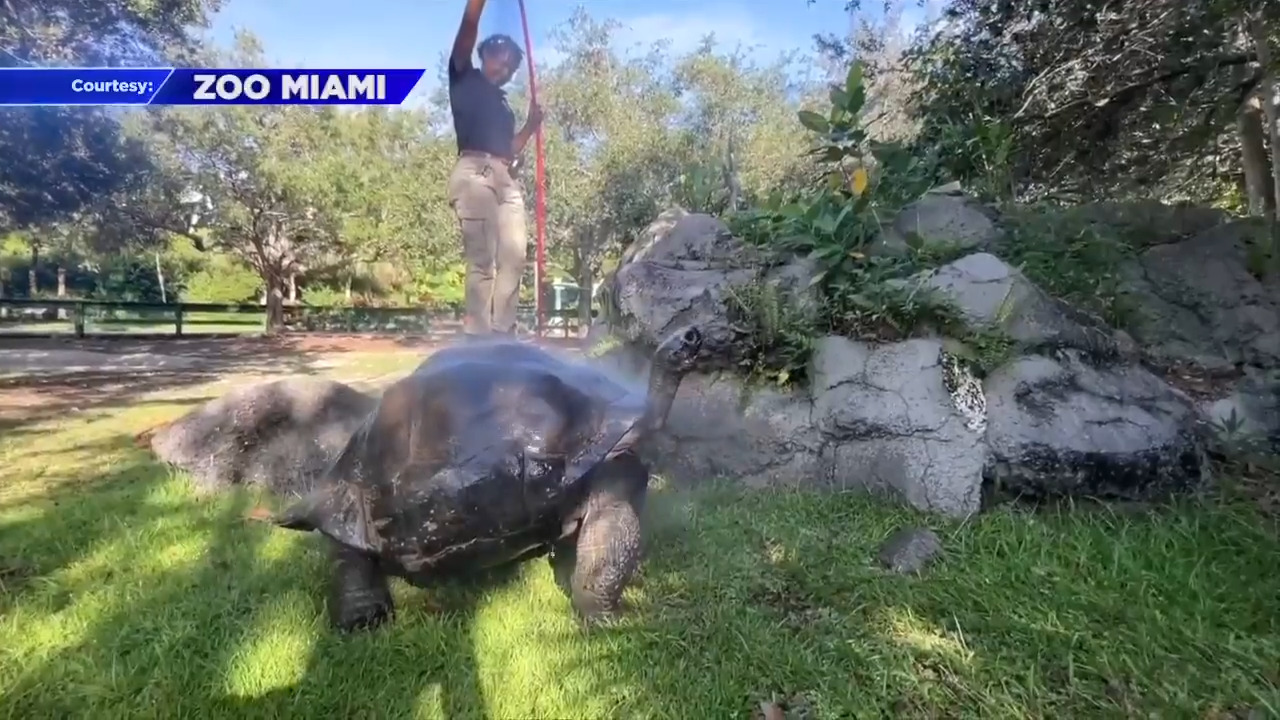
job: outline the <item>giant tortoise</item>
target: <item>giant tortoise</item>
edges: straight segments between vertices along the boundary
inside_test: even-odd
[[[332,560],[330,621],[343,631],[376,627],[394,614],[387,576],[398,576],[421,588],[444,576],[497,567],[549,554],[557,576],[579,615],[588,621],[613,613],[640,560],[640,513],[649,480],[649,469],[637,454],[637,442],[663,425],[682,377],[691,370],[703,344],[700,330],[691,327],[674,333],[655,351],[647,393],[627,387],[598,370],[524,343],[510,341],[463,344],[436,352],[407,377],[390,386],[314,489],[275,515],[261,510],[255,516],[292,530],[318,531],[328,538]]]

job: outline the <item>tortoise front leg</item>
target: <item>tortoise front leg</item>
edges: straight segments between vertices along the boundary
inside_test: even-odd
[[[377,558],[330,540],[331,590],[328,610],[332,626],[343,633],[376,628],[394,616],[394,608],[387,577],[380,567]]]
[[[641,536],[640,513],[648,483],[648,470],[638,458],[629,453],[600,466],[591,484],[578,532],[556,544],[551,560],[557,582],[568,591],[574,609],[588,620],[612,614],[618,609],[623,591],[637,570],[641,557]]]

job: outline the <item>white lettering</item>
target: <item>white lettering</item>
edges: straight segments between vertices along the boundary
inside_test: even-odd
[[[120,94],[147,95],[153,92],[154,83],[150,82],[132,81],[123,82],[118,80],[100,81],[88,81],[77,78],[72,80],[70,86],[73,92],[80,93],[107,93]]]
[[[341,77],[336,74],[331,74],[326,81],[325,86],[318,99],[325,100],[334,99],[347,100],[346,90]]]
[[[310,96],[308,92],[309,82],[309,76],[305,75],[292,76],[290,75],[283,76],[282,99],[287,100],[296,96],[300,99],[308,99]]]
[[[193,99],[198,100],[213,100],[217,99],[217,95],[209,89],[218,81],[218,76],[211,74],[197,74],[192,77],[197,84],[197,88],[193,94]]]
[[[216,82],[216,88],[217,96],[221,99],[232,100],[239,99],[243,91],[243,85],[239,77],[234,75],[221,75]]]
[[[349,98],[354,98],[363,96],[366,99],[371,99],[375,91],[375,85],[376,81],[374,75],[366,75],[362,76],[353,74],[348,76],[347,83],[347,93]]]
[[[243,86],[244,90],[244,94],[253,100],[262,100],[270,93],[271,89],[269,80],[264,76],[260,74],[254,74],[246,78]]]

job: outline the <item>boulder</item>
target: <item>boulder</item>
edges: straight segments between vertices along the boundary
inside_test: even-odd
[[[991,247],[1000,237],[1000,232],[992,217],[992,212],[972,198],[957,192],[930,192],[904,208],[887,229],[883,241],[887,246],[907,245],[907,238],[916,237],[922,247],[940,248],[951,247],[969,250]]]
[[[1137,364],[1100,367],[1087,362],[1083,353],[1071,349],[1050,355],[1020,357],[985,379],[988,425],[985,439],[992,455],[987,474],[989,499],[1015,497],[1035,499],[1076,496],[1141,500],[1201,488],[1209,474],[1198,414],[1192,400]]]
[[[791,302],[811,305],[817,301],[809,282],[814,274],[813,264],[800,259],[776,266],[749,244],[733,236],[721,220],[706,214],[692,214],[676,209],[663,213],[626,252],[609,282],[607,319],[613,331],[627,342],[653,347],[680,325],[695,324],[704,332],[703,365],[706,369],[735,367],[741,336],[732,321],[735,291],[765,283]]]
[[[1126,270],[1130,287],[1139,300],[1143,316],[1131,332],[1154,361],[1171,366],[1189,365],[1215,371],[1228,370],[1240,365],[1268,368],[1280,368],[1280,283],[1274,278],[1264,282],[1255,276],[1251,264],[1258,245],[1270,242],[1265,225],[1255,220],[1241,220],[1212,227],[1184,240],[1154,245],[1141,253],[1137,261]]]
[[[1047,294],[1018,271],[994,255],[984,252],[969,255],[914,278],[957,308],[971,329],[1000,333],[1015,340],[1023,350],[1067,347],[1080,349],[1095,355],[1106,357],[1136,354],[1131,340],[1120,337],[1102,321]]]
[[[906,280],[953,303],[970,331],[997,333],[1015,341],[1006,361],[981,381],[950,353],[945,338],[914,338],[880,345],[834,336],[815,339],[807,388],[754,387],[738,374],[737,349],[747,343],[733,323],[733,299],[738,288],[774,287],[783,302],[815,308],[814,267],[797,260],[775,268],[713,217],[672,211],[663,215],[626,254],[610,285],[609,327],[592,330],[602,349],[596,360],[630,381],[643,382],[648,370],[643,345],[652,345],[678,324],[694,322],[708,329],[712,359],[683,382],[664,429],[645,451],[657,471],[678,483],[697,483],[722,475],[752,487],[785,486],[862,490],[888,494],[918,509],[965,517],[1000,499],[1076,496],[1139,500],[1202,487],[1208,474],[1205,418],[1236,411],[1252,428],[1280,430],[1278,382],[1255,372],[1258,382],[1200,405],[1144,365],[1154,354],[1186,361],[1215,356],[1219,365],[1277,367],[1280,351],[1276,284],[1250,275],[1249,252],[1257,243],[1211,212],[1148,210],[1165,220],[1124,225],[1123,233],[1143,236],[1132,278],[1164,321],[1145,324],[1132,336],[1046,293],[992,252],[1000,235],[993,211],[956,192],[930,192],[888,224],[881,244],[908,238],[972,250],[959,260]],[[1102,223],[1116,208],[1100,206],[1087,208]]]
[[[812,377],[813,422],[825,440],[822,454],[838,487],[860,487],[896,495],[915,508],[964,517],[979,510],[982,471],[988,454],[982,438],[986,420],[980,388],[970,378],[956,378],[961,368],[945,359],[940,339],[916,339],[876,346],[834,336],[821,339],[815,349]]]
[[[1103,229],[1105,235],[1123,237],[1131,244],[1141,249],[1163,244],[1176,243],[1207,231],[1228,221],[1230,215],[1219,209],[1186,205],[1172,205],[1153,200],[1123,202],[1107,201],[1088,203],[1060,210],[1067,225],[1074,226],[1082,222]]]
[[[1210,424],[1210,428],[1224,440],[1246,441],[1280,451],[1280,371],[1270,370],[1249,369],[1224,396],[1204,401],[1201,405],[1201,410]]]
[[[697,483],[713,477],[730,477],[752,487],[801,486],[867,490],[890,494],[920,509],[964,517],[978,510],[986,450],[982,443],[983,418],[981,389],[949,378],[958,369],[945,363],[940,341],[919,339],[886,345],[871,345],[833,336],[820,340],[814,358],[814,381],[811,390],[784,391],[773,387],[750,387],[729,372],[695,374],[684,379],[664,429],[652,446],[651,459],[658,471],[678,483]]]
[[[625,340],[653,346],[680,324],[695,324],[704,331],[704,353],[712,356],[729,354],[737,338],[729,323],[731,289],[752,284],[761,273],[761,263],[747,244],[733,237],[725,225],[713,216],[670,212],[660,217],[628,250],[612,278],[611,298],[614,305],[612,324]]]
[[[829,482],[822,455],[825,439],[813,424],[811,404],[805,391],[784,391],[774,387],[750,387],[739,377],[725,371],[691,374],[683,380],[663,431],[651,444],[651,459],[656,470],[678,484],[693,485],[718,477],[730,478],[752,488],[817,485]]]
[[[139,434],[137,444],[151,449],[159,459],[189,473],[200,490],[216,490],[242,484],[262,486],[282,496],[302,494],[341,452],[352,434],[376,404],[376,399],[340,382],[310,377],[294,377],[246,386],[210,401],[176,419]]]

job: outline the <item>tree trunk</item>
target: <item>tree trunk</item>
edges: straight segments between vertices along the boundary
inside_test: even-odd
[[[345,279],[345,284],[344,293],[347,304],[350,304],[352,299],[352,277],[349,273]]]
[[[164,274],[162,268],[160,253],[156,251],[155,256],[155,267],[157,279],[161,296],[161,302],[167,304],[167,293]]]
[[[1249,214],[1253,216],[1274,215],[1276,200],[1264,137],[1265,123],[1261,94],[1255,90],[1241,105],[1237,113],[1237,130],[1240,142],[1244,180]]]
[[[1273,216],[1280,221],[1280,91],[1277,87],[1277,80],[1272,63],[1272,56],[1268,41],[1268,32],[1260,11],[1253,15],[1251,22],[1252,37],[1256,54],[1263,73],[1261,91],[1267,122],[1270,148],[1274,207]]]
[[[57,268],[57,297],[62,300],[66,295],[66,269],[60,265]],[[65,320],[68,316],[65,308],[59,308],[57,312],[57,316],[59,320]]]
[[[275,272],[268,272],[265,279],[267,287],[266,294],[266,323],[265,330],[267,335],[275,335],[284,329],[284,280],[281,273]]]
[[[593,297],[594,273],[589,261],[579,261],[575,280],[579,286],[578,311],[578,325],[579,337],[585,338],[592,321],[591,310]]]
[[[33,243],[31,247],[30,262],[28,273],[28,297],[34,299],[38,291],[38,280],[37,271],[40,260],[40,248]]]
[[[289,287],[288,296],[289,303],[294,305],[297,301],[297,281],[296,273],[290,273],[288,283]]]
[[[728,209],[735,212],[738,208],[741,200],[742,190],[736,159],[733,135],[732,131],[728,139],[726,154],[726,161],[724,165],[724,179],[728,193]]]

